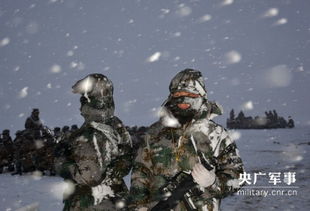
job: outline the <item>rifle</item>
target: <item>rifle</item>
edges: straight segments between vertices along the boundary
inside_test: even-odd
[[[183,201],[187,209],[187,210],[192,211],[198,210],[194,204],[191,199],[191,195],[192,195],[191,189],[197,185],[194,181],[192,176],[190,175],[192,174],[186,174],[182,172],[180,172],[171,179],[163,190],[168,197],[168,198],[160,200],[151,210],[152,211],[157,211],[170,210],[176,207],[179,202]],[[199,149],[198,151],[193,137],[191,137],[192,142],[199,159],[200,163],[209,171],[213,170],[213,168],[206,159],[202,152]],[[185,179],[184,179],[179,183],[176,181],[177,179],[182,173],[185,174]]]

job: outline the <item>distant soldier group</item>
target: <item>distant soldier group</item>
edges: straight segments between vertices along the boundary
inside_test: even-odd
[[[43,173],[47,172],[51,175],[55,175],[54,162],[55,157],[62,152],[63,148],[71,134],[78,130],[80,128],[75,124],[70,126],[56,127],[52,130],[42,124],[39,116],[40,112],[38,108],[34,108],[30,116],[25,120],[25,129],[16,131],[14,141],[11,137],[10,130],[6,129],[2,131],[0,138],[0,173],[2,173],[5,169],[13,175],[22,175],[23,173],[35,171],[37,170]],[[134,146],[137,149],[141,139],[141,135],[146,131],[146,127],[139,127],[135,126],[131,127],[126,127],[132,137]]]
[[[11,139],[10,130],[6,129],[2,132],[0,139],[0,172],[1,174],[5,168],[14,175],[17,174],[21,175],[26,172],[30,172],[38,170],[44,173],[48,171],[51,175],[55,175],[54,164],[55,150],[70,134],[78,129],[78,125],[72,125],[70,130],[70,126],[65,126],[61,129],[60,127],[56,127],[52,130],[42,124],[39,115],[40,113],[38,108],[34,108],[30,116],[25,120],[25,129],[16,131],[14,140]]]
[[[243,111],[240,111],[236,118],[235,115],[233,108],[230,113],[230,117],[227,121],[227,128],[232,129],[264,129],[285,128],[293,128],[295,127],[294,120],[289,116],[287,121],[284,117],[279,116],[276,111],[277,110],[270,111],[266,111],[264,116],[263,117],[259,116],[253,117],[244,115]]]

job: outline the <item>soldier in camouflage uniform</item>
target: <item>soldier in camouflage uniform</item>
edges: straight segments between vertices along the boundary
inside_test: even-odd
[[[71,125],[71,127],[70,131],[73,132],[77,130],[78,130],[78,126],[75,124],[73,125]]]
[[[139,149],[134,165],[132,176],[130,193],[131,199],[131,203],[130,207],[135,210],[150,210],[161,200],[168,196],[164,196],[162,190],[167,184],[169,180],[180,173],[190,175],[190,177],[197,185],[190,190],[190,198],[192,205],[197,210],[219,210],[220,199],[234,192],[239,189],[239,176],[243,171],[243,165],[234,142],[229,136],[228,132],[221,126],[210,120],[214,117],[222,113],[221,109],[216,103],[208,101],[206,91],[201,72],[190,69],[186,69],[177,74],[172,80],[169,88],[171,93],[162,106],[161,117],[159,121],[150,126],[145,136],[145,143],[143,147]],[[184,200],[180,200],[173,210],[188,210]],[[214,170],[208,170],[200,163],[202,158],[198,156],[198,151]],[[181,182],[182,178],[177,180]]]
[[[74,193],[64,200],[65,203],[64,210],[117,210],[126,209],[126,200],[128,190],[124,182],[123,177],[127,175],[131,169],[132,159],[131,151],[132,149],[130,136],[119,118],[114,115],[113,87],[111,81],[105,76],[101,74],[91,74],[76,83],[73,87],[73,92],[82,94],[80,111],[85,120],[81,128],[71,134],[68,141],[62,142],[67,144],[67,146],[62,145],[63,156],[59,155],[59,150],[56,161],[56,170],[63,178],[71,180],[74,184],[75,188]]]
[[[55,142],[58,143],[61,139],[62,134],[61,131],[60,127],[54,127],[54,130],[53,130]]]
[[[11,175],[15,175],[17,174],[22,175],[22,165],[21,161],[22,157],[21,153],[21,149],[23,145],[24,138],[22,132],[23,131],[17,130],[15,134],[16,136],[14,140],[14,158],[16,169],[16,171]]]
[[[43,129],[44,128],[39,116],[40,112],[38,108],[33,108],[33,110],[30,117],[27,118],[25,122],[25,129],[32,135],[34,139],[39,139],[41,136],[41,132]]]
[[[3,167],[6,162],[7,168],[8,166],[8,171],[14,171],[13,159],[14,157],[14,145],[12,139],[10,135],[10,130],[6,129],[2,131],[2,137],[0,147],[2,152],[0,152],[2,158],[0,160],[0,164],[1,162]],[[1,167],[1,163],[0,165]]]

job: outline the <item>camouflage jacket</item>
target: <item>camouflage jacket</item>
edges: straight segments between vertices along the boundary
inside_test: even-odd
[[[162,197],[161,189],[167,184],[167,181],[180,172],[191,171],[193,167],[198,161],[198,157],[196,153],[195,148],[200,150],[215,170],[216,178],[214,184],[206,188],[196,187],[201,190],[197,195],[194,194],[191,198],[198,210],[218,210],[220,199],[238,190],[239,186],[239,174],[243,172],[243,165],[234,142],[229,136],[228,132],[221,126],[213,122],[210,118],[218,113],[219,110],[216,104],[212,104],[212,115],[202,116],[186,125],[179,127],[175,127],[167,126],[167,122],[162,119],[152,125],[145,135],[145,145],[139,149],[134,165],[131,182],[131,208],[135,209],[143,207],[152,208]],[[182,200],[174,210],[186,210]],[[194,141],[196,146],[192,142]]]
[[[80,129],[71,134],[68,141],[63,141],[61,148],[62,152],[56,152],[57,156],[56,161],[56,170],[63,178],[71,180],[74,184],[74,191],[72,195],[68,196],[65,200],[65,205],[64,210],[115,210],[114,205],[114,199],[122,198],[126,198],[128,191],[123,179],[130,171],[132,162],[132,149],[130,136],[120,120],[117,117],[113,116],[102,123],[93,121],[84,123]]]

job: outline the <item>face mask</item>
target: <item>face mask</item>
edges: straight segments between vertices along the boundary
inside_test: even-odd
[[[32,116],[34,120],[38,120],[39,118],[39,113],[33,113]]]
[[[81,106],[87,105],[95,109],[101,110],[110,109],[115,107],[114,103],[113,98],[112,96],[103,96],[99,98],[98,97],[94,97],[92,96],[87,98],[83,96],[80,98]]]
[[[197,113],[202,105],[203,101],[202,97],[196,98],[187,97],[183,96],[184,97],[173,97],[167,102],[166,106],[180,122],[180,123],[184,124],[183,123],[191,120]]]

